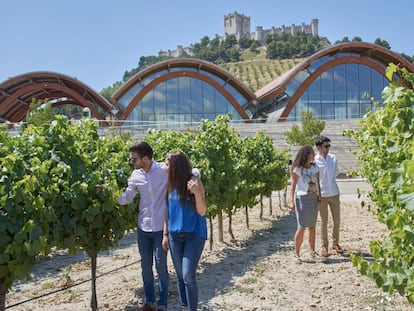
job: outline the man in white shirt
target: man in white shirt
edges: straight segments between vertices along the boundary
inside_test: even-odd
[[[331,140],[327,137],[321,136],[314,141],[318,152],[314,159],[319,168],[319,173],[321,194],[320,215],[322,224],[321,225],[322,250],[321,255],[325,257],[329,256],[328,245],[328,235],[327,231],[328,223],[328,204],[330,209],[333,223],[332,240],[332,249],[337,253],[343,253],[343,249],[339,245],[340,215],[340,203],[339,194],[340,196],[339,188],[336,181],[336,178],[339,174],[337,159],[335,155],[329,152],[330,144]]]
[[[169,276],[167,266],[167,252],[162,248],[163,239],[167,240],[167,236],[162,233],[166,230],[165,216],[167,208],[166,195],[166,191],[168,175],[163,163],[153,161],[153,149],[146,141],[129,147],[130,157],[130,161],[134,169],[129,179],[127,188],[118,200],[118,204],[128,204],[134,199],[137,193],[140,195],[137,236],[139,252],[141,257],[141,264],[146,302],[141,311],[161,311],[167,309],[168,290]],[[155,297],[153,267],[153,259],[154,257],[159,282],[158,286],[159,298],[156,309],[155,305]]]

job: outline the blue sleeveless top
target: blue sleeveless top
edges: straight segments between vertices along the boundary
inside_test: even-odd
[[[184,207],[183,207],[178,194],[175,189],[168,194],[168,231],[171,233],[185,233],[192,232],[196,234],[202,238],[206,240],[207,238],[207,230],[206,217],[198,214],[195,208],[190,206],[190,200],[187,201]]]

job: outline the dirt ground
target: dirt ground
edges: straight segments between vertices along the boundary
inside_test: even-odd
[[[369,244],[371,240],[387,238],[387,229],[365,208],[361,208],[361,200],[367,201],[366,193],[369,188],[365,182],[358,180],[345,180],[339,182],[341,190],[341,219],[340,244],[346,250],[342,256],[333,253],[324,261],[311,259],[305,235],[305,242],[302,248],[303,265],[295,264],[293,258],[293,237],[296,227],[295,215],[283,206],[283,195],[280,200],[277,192],[272,198],[272,214],[270,215],[269,201],[265,201],[263,220],[259,219],[260,206],[249,210],[250,228],[246,227],[244,210],[239,211],[233,220],[233,230],[236,240],[231,242],[229,234],[225,233],[225,243],[217,242],[218,234],[214,231],[214,244],[211,252],[207,241],[200,264],[198,278],[200,298],[199,310],[394,310],[414,310],[414,306],[397,294],[389,296],[376,287],[374,282],[366,277],[360,275],[352,265],[348,254],[354,253],[359,254],[370,260]],[[7,296],[7,310],[16,311],[47,310],[60,311],[90,310],[90,266],[88,258],[81,252],[72,257],[64,252],[58,252],[43,259],[34,269],[31,281],[16,282]],[[143,302],[143,292],[135,233],[131,232],[122,240],[119,247],[102,253],[98,259],[98,275],[103,275],[97,279],[98,302],[99,310],[112,311],[118,310],[131,311],[139,310]],[[171,279],[169,297],[169,310],[179,310],[174,271],[169,256],[169,267]],[[64,285],[76,284],[83,283],[65,290]],[[362,197],[357,198],[357,189],[361,189]],[[317,249],[321,248],[317,236]],[[225,220],[225,231],[229,227]],[[52,291],[59,291],[49,295]]]

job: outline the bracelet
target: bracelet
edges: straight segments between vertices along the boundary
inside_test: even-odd
[[[168,236],[168,233],[165,233],[162,235],[167,236]]]

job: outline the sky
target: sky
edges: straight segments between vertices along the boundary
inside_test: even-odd
[[[300,0],[290,1],[268,0],[119,0],[0,0],[0,83],[12,77],[35,71],[46,71],[60,73],[77,79],[98,92],[122,79],[124,72],[137,67],[141,56],[157,55],[160,50],[175,50],[178,44],[186,47],[199,41],[202,37],[207,36],[211,39],[224,34],[224,16],[236,12],[250,17],[252,32],[257,25],[267,29],[274,27],[308,24],[316,17],[319,21],[319,36],[325,37],[332,43],[345,37],[349,38],[360,37],[363,41],[372,43],[378,38],[385,40],[390,44],[392,51],[414,56],[414,41],[412,37],[412,20],[414,16],[414,0],[399,0],[393,5],[385,5],[377,0],[350,0],[344,1]]]

